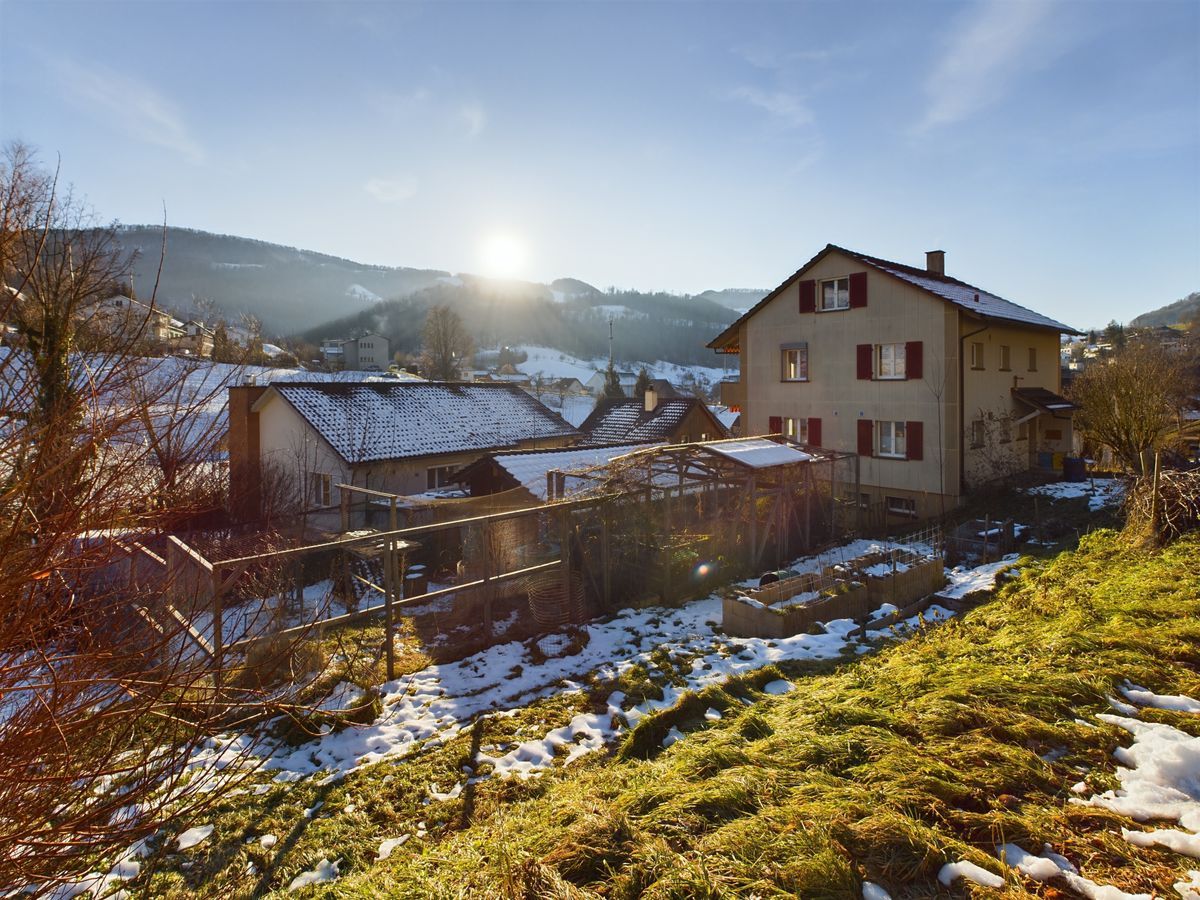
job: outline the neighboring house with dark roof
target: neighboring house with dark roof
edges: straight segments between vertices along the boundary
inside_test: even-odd
[[[513,385],[382,381],[350,383],[324,382],[273,383],[266,387],[243,387],[230,389],[230,447],[231,491],[244,518],[257,512],[258,500],[246,498],[257,491],[265,475],[285,483],[293,498],[309,510],[339,505],[338,482],[400,495],[415,495],[450,484],[451,473],[496,450],[560,447],[575,442],[580,432],[519,388]]]
[[[647,392],[644,400],[630,400],[598,403],[596,408],[580,427],[583,437],[580,445],[591,446],[661,442],[676,444],[729,437],[729,433],[711,412],[703,401],[697,398],[674,398],[659,400],[653,390]]]
[[[945,253],[930,251],[923,270],[829,245],[707,345],[720,353],[739,355],[740,379],[721,384],[722,403],[741,412],[741,434],[783,433],[800,442],[860,454],[861,503],[880,506],[893,517],[925,517],[955,505],[973,486],[1054,460],[1072,449],[1071,405],[1060,397],[1059,334],[1079,332],[1067,325],[945,274]]]

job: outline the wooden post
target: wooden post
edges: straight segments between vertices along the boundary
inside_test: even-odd
[[[482,530],[483,554],[483,567],[482,578],[484,583],[481,589],[483,594],[483,625],[485,633],[489,639],[493,636],[493,626],[494,604],[496,592],[492,579],[495,573],[494,568],[492,522],[488,520],[483,523]]]
[[[561,581],[565,607],[570,610],[572,600],[571,575],[570,526],[569,522],[570,512],[569,508],[563,508],[559,514]]]
[[[1156,450],[1154,457],[1154,464],[1152,480],[1151,514],[1150,519],[1150,524],[1155,536],[1157,537],[1158,531],[1159,484],[1160,466],[1160,451]]]
[[[212,582],[212,625],[213,631],[212,638],[214,673],[214,688],[218,695],[221,689],[223,660],[223,606],[221,581],[218,568],[214,566],[211,574]]]
[[[989,562],[988,543],[990,539],[990,513],[985,515],[983,534],[983,562],[985,563]]]
[[[398,530],[397,503],[397,498],[394,496],[390,498],[389,522],[390,530],[394,531]]]
[[[607,612],[611,607],[611,580],[610,557],[610,533],[608,511],[606,507],[602,512],[601,525],[601,544],[602,576],[604,611]]]
[[[748,484],[748,499],[750,538],[749,543],[748,566],[752,575],[758,563],[757,550],[758,529],[757,514],[757,486],[756,477],[751,474]]]
[[[390,538],[386,541],[383,557],[383,566],[385,597],[385,637],[386,673],[388,681],[395,680],[394,640],[393,599],[395,591],[395,574],[394,566],[395,544],[394,539]],[[391,512],[395,516],[394,500]]]

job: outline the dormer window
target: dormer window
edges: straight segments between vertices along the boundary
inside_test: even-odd
[[[834,279],[820,282],[820,310],[826,310],[849,309],[849,298],[850,290],[848,277]]]

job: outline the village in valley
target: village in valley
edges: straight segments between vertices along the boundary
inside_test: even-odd
[[[811,217],[778,244],[766,233],[726,251],[662,244],[652,265],[632,226],[619,251],[663,284],[662,263],[743,276],[742,253],[763,289],[601,290],[576,277],[537,282],[518,231],[491,232],[472,271],[381,265],[193,228],[116,224],[70,183],[79,170],[116,211],[132,188],[96,167],[21,137],[38,119],[23,100],[0,163],[0,895],[53,898],[328,897],[1059,897],[1200,899],[1200,296],[1140,295],[1112,315],[1100,285],[1143,267],[1117,255],[1062,274],[1070,249],[1027,243],[1017,266],[936,205],[879,227],[868,218]],[[204,170],[216,153],[153,88],[63,63],[64,85],[128,124],[125,137]],[[447,155],[429,164],[480,178],[463,150],[500,127],[475,99],[439,120],[430,108],[450,88],[440,75],[418,90],[370,95],[381,128],[419,116]],[[619,19],[661,35],[668,10],[503,5],[404,9],[416,34],[443,19],[473,35],[500,9],[496,33],[582,15],[598,35]],[[1032,2],[963,4],[953,32],[1000,84],[1012,75],[987,55],[1068,13]],[[771,117],[757,144],[808,132],[818,94],[742,86],[707,98]],[[367,38],[402,7],[279,3],[273,13],[330,16],[308,27]],[[750,71],[782,78],[847,51],[783,51],[747,35],[731,52]],[[430,176],[370,178],[362,193],[391,210],[426,201]],[[904,150],[967,115],[966,89],[936,100]],[[1200,16],[1165,4],[1139,26],[1148,34],[1200,34]],[[789,142],[782,184],[835,162],[813,137],[800,164]],[[395,240],[448,242],[436,202],[421,224],[395,224]],[[841,14],[800,5],[752,14],[829,25]],[[976,84],[952,51],[927,83]],[[1176,280],[1199,275],[1195,221],[1184,242]],[[229,21],[265,29],[264,10],[229,6]],[[737,33],[748,20],[716,3],[706,10]],[[629,166],[655,166],[665,146],[650,140]],[[207,29],[218,5],[199,2],[186,14]],[[600,245],[580,258],[599,273],[612,253]],[[1162,52],[1196,69],[1195,45]],[[5,12],[37,17],[30,3],[6,0]],[[696,20],[693,48],[716,38]],[[1095,299],[1060,293],[1086,281]],[[1180,144],[1200,147],[1199,120]],[[599,216],[589,188],[575,202]],[[189,189],[179,205],[209,210]]]

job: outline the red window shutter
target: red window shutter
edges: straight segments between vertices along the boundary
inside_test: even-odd
[[[923,423],[919,421],[908,421],[906,424],[906,445],[907,451],[906,455],[908,460],[923,460]]]
[[[860,456],[873,456],[873,420],[859,419],[857,425],[857,451]]]
[[[822,446],[821,419],[814,417],[808,417],[808,444],[818,447]]]
[[[923,377],[923,343],[920,341],[906,342],[905,358],[906,372],[906,379],[919,379]]]
[[[857,379],[862,380],[871,380],[873,373],[873,363],[874,347],[870,344],[859,344],[857,347]]]
[[[849,308],[863,308],[867,306],[867,272],[860,272],[849,275]]]
[[[770,434],[778,434],[782,432],[782,417],[776,416],[769,417],[768,432]]]
[[[816,284],[814,280],[804,280],[799,283],[799,313],[810,313],[815,311]]]

